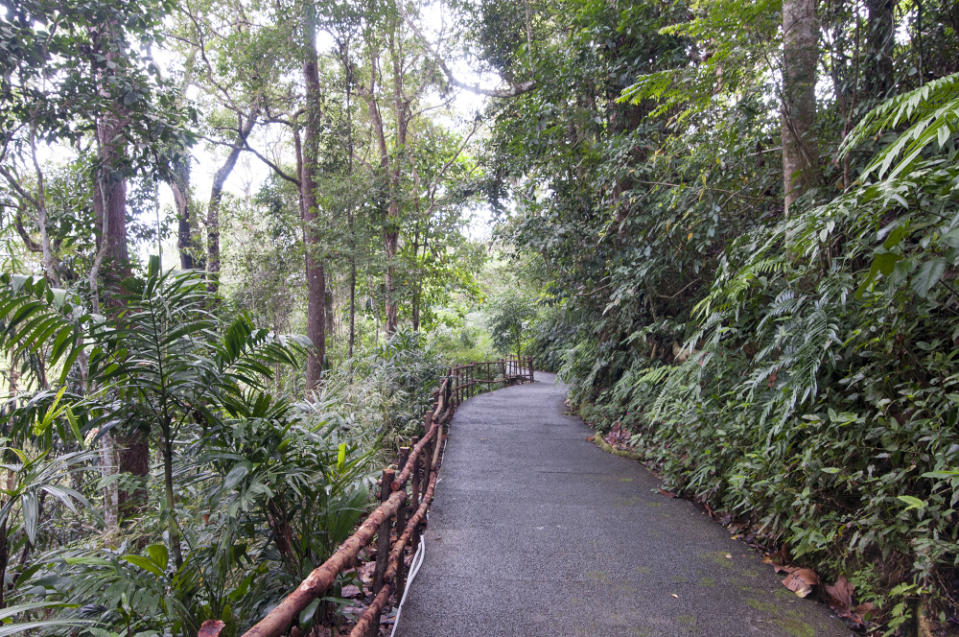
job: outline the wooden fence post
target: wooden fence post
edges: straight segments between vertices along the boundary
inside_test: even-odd
[[[419,464],[418,459],[414,463],[413,469],[410,476],[411,496],[409,502],[411,511],[415,511],[419,504],[419,483],[418,476]],[[411,448],[415,446],[419,441],[419,437],[413,437],[411,440]]]
[[[381,590],[384,584],[384,577],[389,561],[392,519],[388,516],[380,525],[378,531],[376,562],[373,576],[372,589],[374,596]],[[392,492],[392,483],[396,474],[395,470],[387,467],[382,474],[380,492],[380,501],[384,502],[389,499]],[[377,637],[379,625],[379,614],[377,613],[366,637]]]
[[[408,500],[399,507],[397,512],[396,525],[399,534],[405,530],[409,514]],[[402,595],[403,585],[405,578],[405,561],[401,558],[397,567],[396,578],[396,590],[398,595]],[[412,447],[402,447],[399,449],[397,465],[399,472],[406,466]]]

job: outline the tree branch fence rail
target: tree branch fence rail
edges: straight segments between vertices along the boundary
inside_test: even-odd
[[[464,400],[497,386],[534,382],[533,358],[514,356],[494,361],[477,362],[450,368],[447,375],[433,393],[436,398],[433,409],[425,415],[423,437],[413,437],[410,446],[400,448],[395,468],[384,468],[379,485],[379,504],[330,558],[310,573],[294,591],[289,594],[262,619],[246,632],[242,637],[278,637],[303,633],[291,628],[303,610],[332,586],[337,577],[355,564],[359,552],[376,538],[376,560],[372,584],[373,599],[351,631],[350,637],[373,637],[377,634],[381,613],[394,593],[401,593],[405,589],[407,573],[404,557],[408,546],[413,552],[418,547],[427,512],[433,498],[449,424],[455,411]],[[200,628],[197,637],[219,637],[226,626],[221,620],[206,620]]]

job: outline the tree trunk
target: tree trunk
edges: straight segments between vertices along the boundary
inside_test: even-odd
[[[384,231],[384,238],[385,254],[387,263],[384,276],[385,290],[385,326],[387,337],[391,336],[396,332],[398,325],[398,309],[396,295],[396,270],[395,261],[398,248],[398,232],[392,224],[399,214],[397,202],[391,201],[389,205],[387,227]]]
[[[349,324],[348,347],[348,357],[352,358],[354,353],[355,339],[356,279],[357,275],[356,256],[356,244],[354,239],[351,246],[349,293]],[[351,212],[350,225],[351,237],[355,237],[355,233],[353,217]]]
[[[178,237],[177,244],[180,260],[180,267],[184,270],[196,269],[198,265],[197,257],[200,253],[197,239],[196,218],[191,201],[190,180],[190,166],[188,157],[182,157],[177,160],[174,170],[174,176],[169,184],[173,194],[178,224]],[[204,262],[201,258],[200,263]]]
[[[329,337],[335,339],[336,335],[335,329],[334,298],[334,293],[331,287],[327,286],[324,296],[324,300],[325,306],[324,310],[325,324],[325,334]]]
[[[135,485],[119,489],[117,500],[117,506],[119,515],[122,520],[135,517],[146,503],[147,495],[145,480],[149,473],[149,447],[146,432],[138,429],[118,437],[119,472],[127,474],[135,480]]]
[[[357,265],[356,250],[357,250],[354,201],[352,196],[354,191],[351,186],[351,197],[349,202],[348,219],[350,238],[349,310],[348,357],[352,360],[355,344],[355,330]],[[352,177],[354,168],[353,163],[354,146],[352,108],[352,90],[354,81],[353,68],[349,56],[348,41],[342,49],[341,54],[345,70],[345,82],[347,125],[347,157],[349,173]]]
[[[318,69],[316,43],[316,15],[314,6],[308,2],[304,5],[304,58],[302,68],[306,88],[305,123],[303,144],[300,156],[300,201],[305,253],[305,265],[308,293],[307,336],[311,339],[316,350],[307,357],[306,390],[314,388],[320,380],[325,353],[325,294],[326,288],[321,239],[318,226],[319,218],[316,197],[316,176],[318,168],[319,139],[321,123],[320,103],[321,97]]]
[[[99,167],[95,178],[93,204],[97,229],[97,254],[90,277],[94,293],[94,308],[99,308],[97,279],[102,280],[103,300],[107,313],[116,316],[122,308],[121,281],[132,275],[127,245],[126,220],[126,180],[122,170],[124,157],[123,132],[128,124],[128,115],[119,103],[116,111],[102,113],[97,121],[96,132]],[[141,484],[131,489],[120,489],[118,495],[118,510],[121,518],[134,517],[146,503],[147,493],[142,485],[149,473],[149,448],[146,433],[139,431],[121,433],[117,438],[120,472],[129,474]],[[103,50],[99,35],[105,35],[106,42],[113,44],[108,24],[94,39]],[[109,86],[109,78],[100,77],[101,86]],[[109,61],[116,54],[107,48],[106,56]],[[103,88],[104,94],[109,97],[109,88]]]
[[[111,478],[117,473],[116,451],[112,432],[107,432],[100,439],[100,471],[106,485],[103,492],[104,501],[103,506],[103,513],[106,532],[110,534],[118,530],[118,511],[119,503],[117,485]]]
[[[420,236],[419,223],[417,223],[417,228],[412,243],[412,251],[415,270],[414,271],[413,289],[411,303],[411,311],[412,329],[415,333],[419,331],[421,310],[422,288],[422,280],[424,275],[420,264],[419,251],[421,247],[420,242]],[[425,259],[426,245],[424,240],[423,246]],[[417,200],[416,211],[419,214],[419,206]]]
[[[402,159],[406,152],[407,134],[410,118],[409,108],[404,92],[402,61],[403,56],[401,43],[397,42],[396,34],[397,26],[389,34],[390,55],[393,74],[393,94],[396,125],[395,138],[396,155],[390,162],[390,197],[387,220],[384,230],[384,240],[387,263],[385,277],[386,332],[390,337],[396,332],[398,325],[398,307],[396,295],[396,258],[398,247],[401,207],[401,181],[403,166]]]
[[[225,183],[235,166],[239,156],[246,145],[247,140],[256,122],[258,109],[254,107],[249,116],[244,120],[243,116],[238,116],[237,138],[226,159],[215,174],[211,190],[206,219],[207,229],[207,271],[209,279],[208,287],[213,293],[218,289],[220,268],[219,219],[219,214]]]
[[[819,174],[817,145],[814,130],[816,112],[815,89],[819,30],[815,0],[783,0],[783,33],[784,43],[783,62],[782,134],[785,205],[785,213],[788,218],[790,207],[801,194],[818,181]]]
[[[97,248],[103,255],[100,272],[105,285],[104,294],[109,304],[115,304],[120,282],[131,274],[127,244],[126,221],[126,181],[119,168],[122,159],[123,149],[119,147],[117,140],[126,124],[125,117],[111,113],[103,115],[97,124],[98,160],[100,165],[95,182],[93,207],[97,224]]]
[[[894,34],[894,20],[895,0],[866,0],[866,5],[868,12],[868,31],[866,35],[867,47],[865,77],[865,91],[870,97],[886,98],[894,85],[893,56]]]
[[[167,525],[168,537],[176,568],[182,567],[183,561],[181,546],[180,531],[176,516],[173,476],[173,448],[172,433],[169,422],[163,425],[163,434],[164,438],[162,447],[164,476],[164,489],[167,511]]]

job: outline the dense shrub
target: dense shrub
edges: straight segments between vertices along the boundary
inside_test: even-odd
[[[685,347],[669,362],[640,354],[624,360],[586,335],[565,351],[564,374],[574,382],[572,396],[586,418],[604,428],[618,420],[632,432],[632,441],[672,487],[751,522],[772,548],[783,542],[794,559],[815,567],[828,579],[845,574],[857,587],[859,598],[880,603],[887,628],[896,629],[910,618],[915,599],[932,598],[939,609],[955,608],[959,550],[959,358],[959,297],[954,286],[959,264],[959,200],[955,140],[959,123],[959,76],[951,76],[884,103],[863,120],[847,139],[846,153],[860,142],[899,128],[864,171],[860,185],[822,206],[813,206],[773,227],[756,229],[734,242],[723,258],[713,286],[698,305]]]

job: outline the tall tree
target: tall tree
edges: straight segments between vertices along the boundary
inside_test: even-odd
[[[818,54],[819,27],[815,0],[784,0],[782,7],[783,45],[782,96],[781,108],[782,114],[782,151],[785,206],[785,214],[789,216],[789,208],[801,194],[818,181],[819,171],[817,141],[815,133],[816,102],[815,89]]]
[[[303,224],[303,234],[308,301],[307,322],[307,335],[313,343],[315,349],[307,359],[306,381],[308,390],[314,388],[321,377],[326,348],[326,284],[323,249],[319,225],[320,219],[316,193],[322,118],[321,103],[322,96],[318,68],[318,55],[316,43],[317,19],[316,9],[311,0],[305,0],[302,9],[303,46],[302,73],[306,89],[304,106],[305,118],[302,145],[297,135],[301,220]]]

